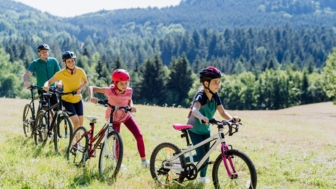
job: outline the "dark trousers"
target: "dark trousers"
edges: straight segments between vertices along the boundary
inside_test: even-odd
[[[208,143],[196,148],[196,154],[194,155],[193,156],[194,161],[197,162],[203,158],[205,154],[209,151],[210,147],[210,143]],[[194,133],[190,131],[188,131],[190,138],[194,146],[210,137],[210,133],[208,134],[204,134],[202,135]],[[203,177],[207,176],[206,175],[207,167],[209,166],[205,166],[200,172],[200,176]],[[204,164],[208,165],[209,158],[207,158]],[[190,158],[188,157],[186,157],[186,161],[189,162],[190,162]]]

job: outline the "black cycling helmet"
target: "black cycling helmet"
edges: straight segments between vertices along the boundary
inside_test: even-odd
[[[46,44],[40,44],[39,46],[38,44],[37,51],[40,52],[42,50],[49,50],[50,49],[48,45]]]
[[[63,53],[62,56],[63,62],[67,61],[66,60],[71,58],[76,59],[76,54],[74,52],[70,51],[67,51]]]
[[[200,82],[203,83],[204,81],[208,81],[209,82],[213,79],[217,78],[221,78],[222,77],[222,73],[216,68],[212,66],[209,66],[205,68],[199,72],[200,76]]]
[[[215,93],[210,90],[209,87],[208,87],[204,85],[204,81],[208,81],[210,83],[212,79],[220,78],[222,77],[222,73],[216,68],[212,66],[209,66],[205,68],[199,72],[200,76],[200,81],[203,85],[205,89],[208,89],[210,93],[214,95]]]

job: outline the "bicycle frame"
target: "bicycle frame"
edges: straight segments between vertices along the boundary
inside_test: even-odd
[[[56,121],[60,115],[64,112],[63,107],[61,96],[63,95],[70,94],[74,94],[74,92],[70,92],[66,93],[60,92],[53,90],[52,92],[56,94],[58,102],[52,106],[50,106],[50,101],[51,93],[43,93],[42,96],[49,96],[48,99],[48,106],[45,110],[48,114],[48,115],[52,115],[52,121],[50,125],[50,117],[48,116],[47,123],[48,127],[48,131],[52,131],[51,130],[54,126],[56,123]],[[57,110],[54,114],[52,110],[54,109],[57,108]]]
[[[188,145],[187,149],[182,150],[179,154],[175,155],[171,158],[166,161],[170,162],[178,160],[181,155],[189,154],[188,155],[192,164],[194,164],[193,156],[192,151],[199,147],[204,145],[213,141],[215,141],[212,145],[209,150],[201,159],[196,165],[197,170],[198,172],[206,165],[203,165],[207,159],[217,147],[221,144],[221,152],[223,160],[223,162],[227,171],[229,177],[232,179],[233,175],[230,171],[229,166],[226,160],[227,158],[225,153],[229,148],[226,144],[224,131],[224,127],[222,126],[218,126],[218,133],[213,135],[207,139],[201,142],[196,145]],[[184,171],[184,168],[179,166],[169,166],[169,164],[163,164],[163,167],[169,169],[173,169],[181,171]],[[229,164],[232,169],[235,174],[236,172],[234,166],[231,160],[231,157],[228,157]],[[188,144],[188,140],[187,138],[187,142]]]
[[[32,111],[32,116],[35,121],[37,115],[35,115],[35,106],[34,101],[38,99],[40,99],[41,95],[37,95],[35,98],[34,94],[34,90],[39,88],[35,85],[33,85],[29,88],[31,92],[31,100],[29,104],[29,105]],[[41,107],[41,103],[39,101],[39,104],[37,112],[38,112],[38,111]]]
[[[113,127],[113,115],[114,111],[119,109],[119,107],[108,105],[110,104],[106,104],[112,108],[109,119],[105,124],[101,130],[93,137],[95,127],[94,123],[95,125],[97,118],[93,117],[89,117],[90,121],[90,125],[91,129],[84,134],[78,141],[80,141],[84,136],[89,135],[89,149],[88,151],[89,153],[87,157],[94,157],[94,153],[97,148],[100,147],[101,142],[104,138],[104,144],[107,140],[108,133],[114,131]],[[106,145],[104,145],[104,149],[102,150],[106,150]],[[114,147],[116,146],[114,145],[113,145]],[[114,149],[113,149],[114,151],[116,150]]]
[[[96,121],[96,119],[92,119],[90,122],[90,125],[91,129],[84,134],[81,138],[85,136],[85,135],[89,135],[89,152],[88,157],[93,157],[94,155],[95,150],[99,147],[100,147],[101,142],[104,138],[104,142],[106,141],[108,133],[111,131],[113,131],[112,124],[111,122],[107,122],[99,132],[93,137],[95,125],[94,124]],[[106,145],[104,145],[104,148],[106,148]],[[105,149],[104,149],[102,150],[107,150]]]

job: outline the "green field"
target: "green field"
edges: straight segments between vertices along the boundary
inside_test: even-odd
[[[291,188],[334,188],[336,183],[336,107],[331,102],[300,106],[276,111],[229,111],[231,115],[241,116],[243,125],[240,127],[240,131],[231,137],[227,137],[227,143],[244,152],[252,159],[258,174],[258,188],[270,189]],[[123,164],[128,167],[129,171],[121,171],[116,182],[112,184],[103,180],[98,174],[98,158],[88,159],[88,168],[76,168],[67,163],[65,157],[55,154],[52,145],[41,148],[35,146],[33,140],[24,137],[22,127],[22,113],[24,105],[29,100],[0,98],[0,188],[119,188],[158,188],[151,177],[149,170],[141,168],[140,161],[135,142],[130,132],[123,126],[121,130],[125,148]],[[188,109],[182,108],[167,108],[153,106],[136,105],[137,111],[135,118],[141,128],[145,141],[147,157],[150,158],[151,153],[155,146],[162,142],[172,142],[184,148],[184,140],[180,138],[180,133],[172,128],[172,123],[185,123]],[[85,115],[91,115],[99,117],[99,125],[103,124],[105,108],[91,103],[85,103]],[[203,188],[201,186],[186,182],[186,188]],[[212,155],[212,160],[219,155],[219,151]],[[202,186],[206,188],[212,188],[212,183]],[[211,166],[208,170],[208,177],[211,178]],[[85,120],[85,126],[89,128],[88,122]]]

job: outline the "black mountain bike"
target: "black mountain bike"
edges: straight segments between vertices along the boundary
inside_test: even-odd
[[[42,108],[42,104],[43,100],[39,98],[42,96],[40,95],[35,95],[34,91],[39,89],[41,88],[35,85],[31,85],[29,89],[30,89],[31,93],[31,101],[24,106],[23,115],[23,130],[26,137],[32,137],[32,134],[35,126],[36,116],[37,115],[38,115],[40,109]],[[38,107],[36,112],[35,110],[35,100],[37,100],[40,99],[39,102]]]
[[[54,88],[50,88],[49,92],[43,93],[42,96],[49,97],[53,94],[56,94],[58,102],[54,105],[50,107],[50,102],[46,103],[46,104],[40,112],[36,120],[36,124],[37,132],[34,132],[35,145],[46,144],[49,139],[53,141],[54,145],[55,151],[62,154],[65,154],[69,145],[70,139],[73,133],[73,124],[69,116],[68,112],[65,111],[62,105],[62,101],[61,96],[70,94],[75,95],[76,91],[64,93],[63,91]],[[57,108],[56,112],[52,111]],[[51,98],[47,98],[49,102]]]

